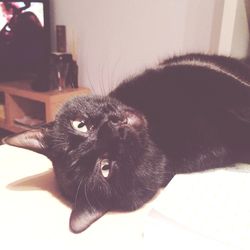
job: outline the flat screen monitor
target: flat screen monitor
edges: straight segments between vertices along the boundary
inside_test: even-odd
[[[49,4],[48,0],[31,0],[27,1],[9,0],[0,0],[0,82],[2,81],[26,79],[30,79],[36,81],[38,85],[36,87],[42,90],[47,88],[48,70],[50,51],[50,40],[49,17]]]

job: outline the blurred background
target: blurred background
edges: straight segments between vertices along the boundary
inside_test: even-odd
[[[249,32],[248,23],[250,19],[250,0],[104,0],[51,0],[51,18],[52,50],[56,47],[55,30],[55,25],[65,25],[67,36],[67,49],[77,61],[79,66],[79,85],[89,86],[96,94],[105,93],[116,86],[120,81],[141,71],[148,67],[156,65],[165,58],[173,55],[177,55],[189,52],[199,52],[228,55],[239,58],[246,58],[249,53]]]

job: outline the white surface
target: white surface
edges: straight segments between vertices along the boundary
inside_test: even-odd
[[[55,246],[58,249],[150,249],[155,248],[157,243],[157,249],[190,249],[194,250],[207,249],[229,250],[250,249],[250,169],[248,165],[240,165],[240,169],[228,169],[176,176],[158,198],[140,210],[130,213],[109,213],[103,217],[82,233],[76,235],[70,232],[68,226],[70,207],[62,198],[57,190],[52,170],[51,163],[47,158],[32,152],[5,145],[0,147],[0,196],[1,202],[0,209],[0,245],[7,244],[4,249],[41,249]]]
[[[172,246],[171,250],[184,249],[186,245],[191,247],[186,249],[214,249],[218,250],[245,249],[250,249],[250,201],[249,197],[250,183],[250,165],[239,164],[233,168],[221,169],[199,173],[180,175],[176,176],[160,196],[155,202],[154,207],[149,213],[148,222],[145,228],[145,238],[148,246],[153,242],[160,241],[164,239]]]

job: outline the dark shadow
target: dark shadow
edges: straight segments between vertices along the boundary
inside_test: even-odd
[[[25,191],[40,190],[44,190],[51,193],[52,195],[58,199],[63,203],[68,206],[71,207],[71,203],[66,200],[61,194],[56,183],[55,177],[53,171],[54,170],[48,170],[48,171],[38,174],[20,179],[7,185],[7,188],[14,191]]]

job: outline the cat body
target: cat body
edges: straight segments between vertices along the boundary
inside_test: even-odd
[[[150,69],[139,75],[123,82],[107,96],[76,97],[65,104],[58,113],[54,122],[45,127],[22,133],[13,137],[6,138],[4,142],[12,145],[27,148],[44,154],[52,160],[58,185],[63,195],[73,203],[73,208],[70,220],[70,227],[73,232],[81,232],[108,211],[129,211],[139,208],[153,197],[159,189],[167,185],[173,176],[178,173],[185,173],[227,166],[240,162],[250,162],[250,75],[248,66],[235,59],[219,56],[214,56],[194,54],[167,59],[156,69]]]
[[[157,70],[148,70],[142,74],[121,84],[110,95],[127,105],[141,111],[147,119],[151,137],[167,156],[171,167],[171,171],[178,173],[198,171],[230,164],[240,161],[248,161],[249,146],[250,138],[249,129],[250,115],[249,111],[250,97],[249,88],[250,72],[248,66],[234,59],[220,56],[213,56],[194,54],[178,57],[167,60]]]

